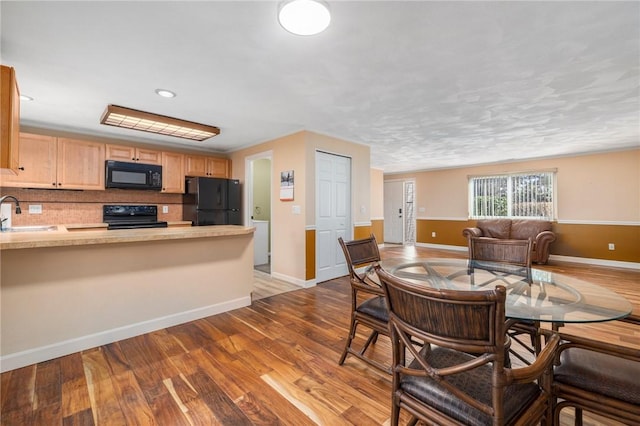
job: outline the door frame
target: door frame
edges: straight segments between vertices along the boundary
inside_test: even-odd
[[[243,199],[244,207],[244,220],[245,226],[251,226],[253,211],[253,162],[257,160],[268,159],[270,160],[270,199],[271,199],[269,216],[271,219],[269,222],[268,231],[268,235],[272,235],[273,209],[273,150],[269,150],[245,157],[245,181]],[[269,239],[269,244],[268,251],[271,255],[271,264],[273,264],[273,254],[271,248],[271,239]]]
[[[409,178],[405,179],[389,179],[383,181],[383,185],[388,182],[392,183],[402,182],[402,201],[403,215],[401,235],[402,235],[402,240],[401,244],[404,245],[407,243],[406,232],[407,206],[406,185],[409,181],[414,185],[414,201],[412,205],[413,213],[413,224],[414,232],[417,232],[416,225],[417,227],[416,206],[416,183],[415,178]],[[386,211],[386,204],[383,207],[383,211]],[[415,234],[413,239],[417,239]],[[386,198],[385,197],[384,203],[386,203]],[[387,219],[385,216],[385,223]],[[412,242],[415,243],[416,241]]]

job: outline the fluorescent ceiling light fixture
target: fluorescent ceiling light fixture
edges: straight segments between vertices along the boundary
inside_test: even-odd
[[[103,114],[100,120],[101,124],[109,125],[124,128],[138,130],[152,133],[199,141],[205,140],[220,134],[220,129],[216,127],[146,112],[114,105],[108,105]]]
[[[168,98],[172,98],[176,97],[176,93],[173,92],[165,89],[157,89],[156,88],[155,93],[162,97]]]
[[[278,19],[282,27],[293,34],[302,35],[312,35],[317,34],[325,30],[330,23],[331,17],[327,3],[319,0],[288,0],[282,2],[279,7],[278,15]]]
[[[34,100],[35,99],[31,97],[26,95],[20,95],[20,99],[21,101],[30,102]]]

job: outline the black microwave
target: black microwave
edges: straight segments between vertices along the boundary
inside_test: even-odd
[[[111,188],[132,189],[153,190],[162,190],[162,166],[156,165],[124,162],[109,160],[105,161],[105,188]]]

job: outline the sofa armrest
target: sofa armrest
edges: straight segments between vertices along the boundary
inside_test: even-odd
[[[556,235],[551,231],[542,231],[535,237],[534,244],[534,252],[532,260],[533,261],[539,264],[546,264],[549,256],[549,248],[551,243],[556,240]]]
[[[466,238],[468,239],[472,237],[481,237],[483,233],[482,232],[479,228],[475,227],[469,227],[471,228],[467,228],[463,229],[462,235]]]

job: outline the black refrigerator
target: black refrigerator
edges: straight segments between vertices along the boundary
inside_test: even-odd
[[[191,221],[194,226],[215,225],[241,225],[242,221],[240,208],[241,204],[241,186],[239,180],[216,178],[194,177],[187,177],[183,202],[183,219]]]

